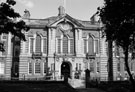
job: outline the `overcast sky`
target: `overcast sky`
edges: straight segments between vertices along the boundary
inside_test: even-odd
[[[17,1],[17,3],[14,7],[16,11],[20,13],[22,15],[24,14],[24,10],[26,9],[30,11],[31,15],[31,18],[41,18],[41,19],[53,16],[57,16],[58,14],[58,7],[61,5],[63,5],[63,1],[65,0],[15,0]],[[89,20],[92,15],[97,11],[97,7],[102,6],[103,4],[103,0],[66,0],[64,1],[66,2],[64,6],[66,7],[66,13],[73,17],[74,18],[82,20]]]

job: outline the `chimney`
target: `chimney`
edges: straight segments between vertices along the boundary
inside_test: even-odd
[[[57,15],[61,16],[65,15],[65,10],[63,6],[61,6],[57,9],[59,10],[59,14]]]
[[[23,17],[23,19],[29,19],[30,17],[30,12],[26,9],[25,9]]]

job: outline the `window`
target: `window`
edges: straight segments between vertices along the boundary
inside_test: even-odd
[[[0,62],[0,74],[4,74],[4,62]]]
[[[74,39],[70,39],[70,54],[74,54]]]
[[[41,37],[38,35],[37,34],[36,41],[36,48],[35,53],[41,53]]]
[[[76,71],[78,71],[78,63],[76,63]]]
[[[90,63],[90,71],[93,72],[94,72],[94,62],[92,60]]]
[[[131,71],[134,71],[134,62],[131,62]]]
[[[86,55],[87,51],[87,41],[88,40],[84,39],[84,52]]]
[[[65,35],[63,38],[63,52],[64,54],[68,54],[68,39]]]
[[[47,65],[45,61],[44,63],[44,73],[48,72],[47,71]]]
[[[91,36],[88,38],[88,55],[93,55],[94,54],[94,50],[93,47],[94,49],[93,38]]]
[[[88,40],[86,37],[84,40],[84,53],[87,54],[88,52],[88,55],[94,55],[94,41],[92,37],[93,36],[89,36]],[[98,42],[97,44],[97,47],[96,48],[98,54]]]
[[[79,70],[81,70],[81,64],[79,64]]]
[[[116,46],[115,49],[115,56],[120,56],[119,47]]]
[[[97,62],[97,72],[100,73],[100,62]]]
[[[26,45],[25,50],[26,48],[25,52],[28,53],[29,49],[29,40],[26,41]]]
[[[97,55],[99,52],[99,44],[98,40],[95,40],[95,51]]]
[[[43,53],[47,54],[47,40],[48,39],[44,38],[43,43]]]
[[[61,51],[61,39],[58,39],[58,52],[60,55]]]
[[[41,73],[40,62],[35,62],[35,73],[37,74]]]
[[[28,63],[29,67],[29,74],[32,74],[32,62],[30,62]]]
[[[61,24],[58,24],[58,29],[56,31],[56,36],[57,42],[56,40],[57,44],[56,42],[57,49],[57,53],[60,54],[74,54],[75,52],[75,46],[74,48],[75,44],[75,38],[74,40],[75,37],[73,29],[70,29],[66,30],[68,29],[64,30],[63,28],[64,26],[63,25],[64,24],[59,23]],[[60,27],[61,25],[63,26],[62,28]]]
[[[6,41],[3,41],[2,49],[1,47],[0,47],[3,52],[2,51],[2,55],[6,55],[6,44],[7,46]]]
[[[117,71],[120,72],[120,62],[118,62],[117,65]]]
[[[51,66],[51,71],[54,71],[54,63],[52,63]]]
[[[30,38],[30,53],[33,53],[33,48],[34,42],[34,38]]]

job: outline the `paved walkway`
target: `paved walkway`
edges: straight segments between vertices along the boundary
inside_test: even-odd
[[[83,88],[79,89],[78,87],[77,91],[80,92],[106,92],[95,88]]]

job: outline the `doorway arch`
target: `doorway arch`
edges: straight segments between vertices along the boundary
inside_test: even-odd
[[[61,65],[61,76],[64,76],[65,71],[67,73],[69,78],[71,78],[71,63],[69,62],[63,62]]]

